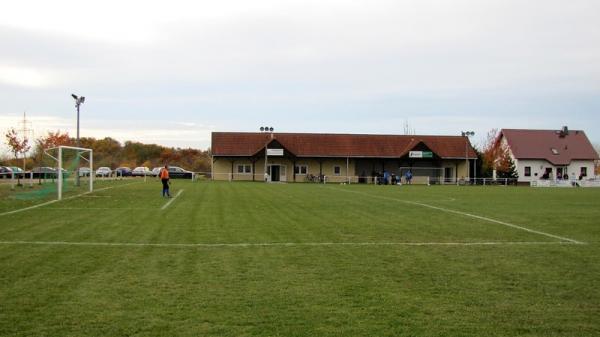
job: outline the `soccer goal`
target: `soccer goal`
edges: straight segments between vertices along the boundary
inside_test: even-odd
[[[78,187],[85,184],[89,185],[89,192],[93,192],[93,182],[94,178],[93,163],[93,149],[85,148],[66,146],[60,146],[48,149],[43,152],[56,162],[56,169],[40,167],[39,175],[45,175],[50,174],[56,180],[57,192],[57,199],[61,200],[65,191],[72,187]],[[54,172],[46,173],[45,171],[54,170]]]

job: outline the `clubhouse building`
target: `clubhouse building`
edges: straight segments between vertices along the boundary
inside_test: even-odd
[[[212,132],[212,180],[244,181],[297,182],[317,181],[363,183],[373,183],[385,175],[390,182],[403,176],[410,170],[413,176],[414,183],[454,183],[474,176],[476,156],[468,137],[458,136],[382,135],[356,134],[279,133],[265,132],[247,133],[237,132]]]

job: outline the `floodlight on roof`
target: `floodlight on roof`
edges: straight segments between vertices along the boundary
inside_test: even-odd
[[[260,127],[260,131],[263,132],[264,132],[265,128],[264,127]]]
[[[76,100],[78,99],[78,96],[74,94],[70,95]]]

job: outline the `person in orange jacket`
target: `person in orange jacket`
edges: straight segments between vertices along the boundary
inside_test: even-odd
[[[169,176],[168,165],[164,165],[166,166],[160,170],[159,176],[161,180],[163,187],[162,196],[165,197],[165,193],[168,198],[172,197],[170,196],[169,187]]]

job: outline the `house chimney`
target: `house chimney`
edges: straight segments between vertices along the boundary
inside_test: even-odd
[[[568,127],[567,126],[563,126],[560,132],[560,137],[562,138],[566,137],[569,133]]]

